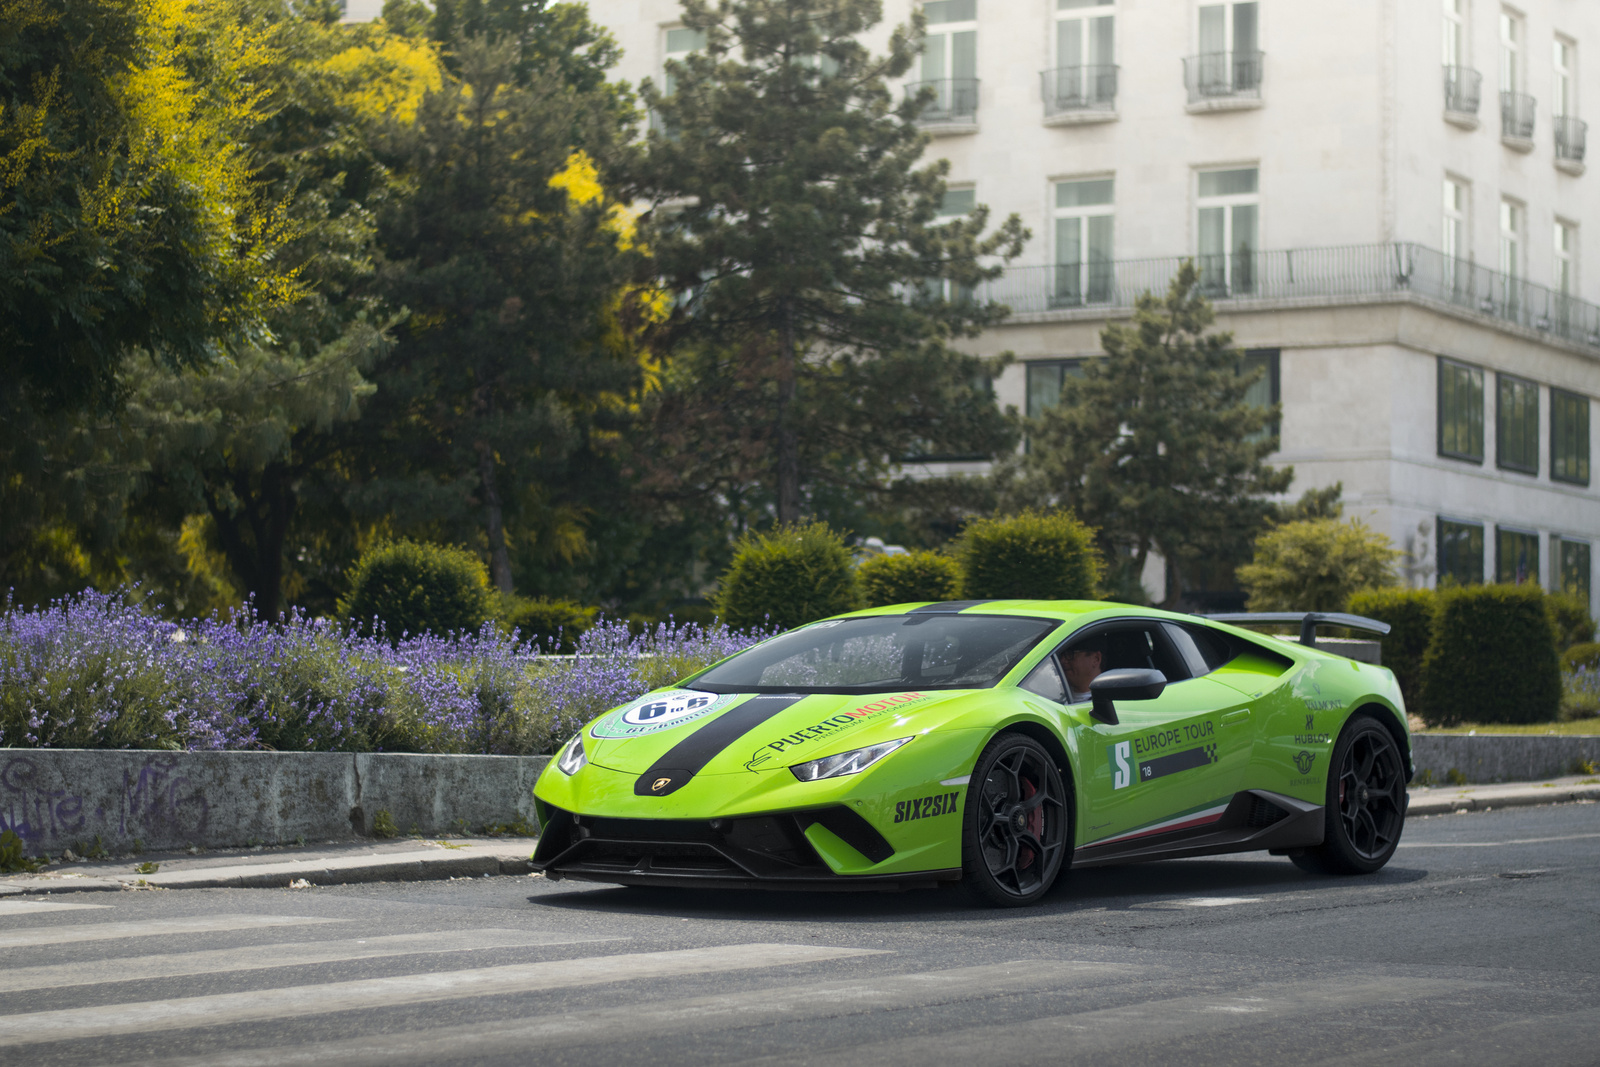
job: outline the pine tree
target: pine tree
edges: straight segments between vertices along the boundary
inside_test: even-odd
[[[910,453],[999,451],[1014,440],[983,379],[997,366],[953,351],[949,344],[1000,320],[1006,309],[963,298],[977,283],[998,273],[997,257],[1015,257],[1028,235],[1014,216],[986,237],[987,209],[937,225],[948,163],[918,165],[928,141],[914,122],[925,100],[894,100],[892,84],[912,66],[923,23],[895,29],[886,54],[874,55],[860,41],[881,16],[877,0],[684,0],[683,25],[704,35],[704,49],[669,65],[673,92],[646,82],[641,91],[654,116],[640,186],[658,204],[652,243],[656,266],[672,290],[686,294],[655,343],[676,362],[654,412],[652,454],[640,460],[657,491],[730,501],[735,509],[792,524],[833,496],[848,500],[879,489],[883,473]]]
[[[1105,358],[1086,361],[1082,375],[1065,379],[1059,404],[1029,426],[1029,452],[1001,476],[1012,503],[1050,503],[1068,507],[1098,530],[1107,559],[1121,560],[1124,584],[1138,579],[1152,550],[1164,557],[1168,568],[1168,606],[1176,602],[1186,569],[1201,561],[1238,560],[1276,511],[1266,497],[1288,490],[1293,468],[1273,469],[1264,461],[1277,447],[1277,437],[1268,434],[1279,409],[1248,404],[1245,395],[1254,378],[1241,372],[1241,357],[1226,333],[1206,332],[1215,319],[1211,306],[1198,292],[1194,264],[1185,262],[1163,299],[1146,293],[1138,300],[1132,324],[1110,323],[1102,333]]]

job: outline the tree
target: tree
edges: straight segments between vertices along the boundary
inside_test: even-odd
[[[948,345],[1002,319],[1005,308],[964,298],[979,281],[996,276],[995,256],[1015,257],[1028,235],[1014,216],[986,238],[987,209],[936,226],[948,163],[917,166],[928,140],[915,124],[925,99],[892,100],[890,84],[911,67],[922,31],[921,17],[892,33],[886,55],[874,55],[859,42],[881,14],[877,0],[684,0],[684,25],[705,35],[704,49],[669,65],[673,93],[646,81],[641,92],[655,115],[639,186],[657,205],[651,239],[657,269],[671,291],[687,294],[653,340],[672,363],[651,416],[659,447],[639,461],[658,492],[726,501],[737,512],[793,523],[833,492],[849,497],[878,490],[883,472],[908,455],[953,452],[993,454],[1015,441],[985,382],[997,365],[955,353]]]
[[[1331,518],[1292,521],[1263,533],[1256,541],[1253,561],[1237,569],[1238,578],[1249,594],[1250,611],[1345,611],[1354,592],[1397,585],[1394,567],[1400,555],[1385,535],[1374,532],[1358,519],[1344,522]]]
[[[1232,559],[1274,513],[1267,496],[1284,492],[1292,481],[1292,467],[1274,471],[1264,460],[1278,445],[1268,433],[1278,409],[1252,406],[1244,398],[1253,378],[1241,373],[1240,357],[1227,334],[1205,332],[1215,319],[1209,303],[1198,293],[1196,267],[1186,261],[1163,299],[1147,293],[1138,299],[1132,325],[1109,324],[1101,335],[1106,358],[1087,361],[1082,375],[1065,379],[1060,404],[1029,426],[1029,453],[1000,472],[1006,498],[1010,503],[1058,504],[1098,528],[1107,559],[1120,560],[1125,578],[1140,576],[1151,551],[1164,557],[1168,570],[1168,607],[1180,596],[1184,569],[1204,560]]]
[[[364,423],[355,474],[363,511],[432,538],[482,546],[497,589],[513,591],[512,555],[520,535],[555,527],[554,554],[575,541],[582,546],[581,508],[563,494],[583,467],[580,458],[602,450],[625,422],[642,373],[633,348],[637,324],[650,319],[659,303],[651,291],[629,285],[638,253],[630,215],[605,194],[600,177],[622,148],[612,93],[581,78],[574,84],[554,57],[530,54],[533,37],[504,34],[458,40],[451,46],[459,75],[423,101],[414,125],[394,130],[382,158],[408,178],[412,191],[381,214],[380,238],[388,261],[381,273],[381,292],[411,312],[379,374],[379,389]]]

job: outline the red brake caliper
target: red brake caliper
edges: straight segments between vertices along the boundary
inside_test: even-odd
[[[1042,840],[1044,820],[1043,805],[1033,810],[1028,816],[1027,829],[1037,840]],[[1032,849],[1024,845],[1019,851],[1018,868],[1026,868],[1034,862],[1035,854]],[[1032,798],[1038,791],[1032,783],[1024,778],[1022,781],[1024,801]]]

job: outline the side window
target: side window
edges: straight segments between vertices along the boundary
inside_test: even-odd
[[[1056,656],[1049,656],[1044,660],[1020,683],[1020,687],[1059,704],[1069,703],[1064,681],[1057,666]]]
[[[1056,657],[1074,691],[1081,693],[1087,690],[1088,676],[1081,663],[1074,663],[1074,653],[1081,651],[1100,654],[1100,672],[1118,669],[1159,669],[1171,683],[1184,680],[1192,676],[1189,664],[1164,631],[1163,624],[1153,622],[1147,625],[1130,627],[1122,626],[1073,637],[1057,652]],[[1073,677],[1075,669],[1080,677]]]
[[[1179,654],[1188,665],[1191,676],[1197,677],[1216,669],[1233,658],[1234,652],[1222,636],[1200,629],[1165,622],[1164,627]]]

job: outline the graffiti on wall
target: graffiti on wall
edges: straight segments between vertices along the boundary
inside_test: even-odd
[[[124,767],[120,791],[105,787],[98,796],[88,798],[70,788],[54,788],[44,780],[35,761],[22,755],[8,759],[0,770],[0,831],[11,830],[33,847],[69,842],[77,837],[96,834],[112,839],[202,840],[209,821],[210,807],[203,790],[193,785],[190,778],[179,772],[180,761],[177,755],[151,755],[136,769]]]

